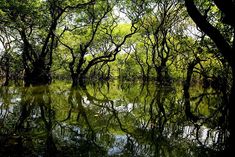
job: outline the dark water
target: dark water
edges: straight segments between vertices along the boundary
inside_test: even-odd
[[[225,117],[223,111],[223,97],[220,92],[209,89],[204,89],[198,85],[194,85],[190,90],[190,107],[185,107],[182,85],[178,84],[170,86],[162,86],[153,84],[145,85],[138,83],[123,83],[113,82],[102,84],[96,84],[88,85],[86,90],[78,89],[71,89],[69,83],[61,82],[56,82],[47,87],[33,87],[29,88],[17,87],[0,87],[0,156],[68,156],[95,157],[112,156],[135,157],[193,157],[216,156],[224,147],[224,140],[227,135],[225,127],[226,123]],[[186,115],[194,115],[190,120]]]

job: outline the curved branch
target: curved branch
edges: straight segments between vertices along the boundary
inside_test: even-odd
[[[218,29],[211,25],[206,19],[199,11],[196,7],[193,0],[185,0],[185,5],[187,9],[189,15],[201,30],[205,33],[213,40],[217,47],[221,52],[223,54],[227,61],[231,62],[229,63],[233,62],[233,57],[234,59],[235,55],[231,53],[232,50],[229,44],[225,39]]]

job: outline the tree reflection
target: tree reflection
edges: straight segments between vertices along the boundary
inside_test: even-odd
[[[18,103],[14,108],[13,112],[8,115],[9,116],[5,121],[6,125],[8,125],[10,132],[7,133],[11,135],[9,135],[6,140],[10,145],[3,144],[13,150],[8,152],[15,156],[19,156],[16,152],[21,151],[22,156],[29,154],[43,154],[46,156],[51,156],[52,154],[56,154],[57,150],[54,141],[52,132],[53,128],[53,122],[55,118],[53,110],[51,106],[51,99],[50,92],[48,87],[35,87],[31,88],[23,88],[21,91],[21,96]],[[44,146],[41,146],[41,148],[33,148],[40,143],[44,143]],[[34,152],[34,149],[38,149],[42,152]],[[14,150],[14,146],[17,142],[17,146]],[[13,100],[9,95],[5,95]]]
[[[88,156],[94,153],[95,152],[99,152],[98,154],[102,153],[102,148],[96,142],[96,138],[97,134],[94,130],[92,124],[91,126],[90,120],[87,114],[87,109],[83,106],[88,105],[90,105],[90,102],[86,101],[82,95],[81,96],[81,92],[86,92],[86,90],[85,88],[81,89],[76,88],[72,88],[70,91],[69,98],[68,96],[68,101],[71,106],[77,114],[76,121],[77,121],[79,125],[80,123],[84,124],[83,127],[79,128],[80,130],[81,135],[77,141],[79,146],[78,145],[79,152],[80,150],[79,154],[83,155]],[[87,100],[89,100],[88,97]],[[84,134],[83,132],[84,130]]]
[[[21,154],[22,148],[22,137],[14,133],[14,130],[11,130],[7,123],[9,122],[9,118],[13,119],[13,115],[11,106],[10,108],[11,102],[11,94],[13,95],[15,93],[11,93],[10,89],[8,88],[10,87],[0,87],[0,154],[1,156],[2,152],[7,152],[6,155],[10,155],[10,152],[14,151],[18,153],[19,154]]]
[[[184,93],[182,91],[182,86],[175,85],[171,86],[158,85],[149,83],[144,85],[140,84],[135,85],[127,82],[122,84],[94,84],[85,88],[69,88],[65,90],[61,90],[62,87],[52,87],[11,88],[3,87],[0,91],[0,141],[1,147],[0,155],[14,156],[14,154],[22,154],[22,156],[53,156],[57,155],[68,156],[214,156],[224,149],[228,134],[228,128],[226,123],[226,110],[223,106],[225,99],[222,91],[216,91],[213,89],[204,89],[197,85],[190,87],[189,93],[190,112],[197,117],[197,120],[193,120],[187,117],[185,99]]]
[[[201,147],[208,152],[220,150],[213,155],[220,156],[222,151],[227,148],[226,144],[228,144],[227,139],[229,136],[228,132],[229,128],[227,122],[227,108],[228,100],[226,92],[226,88],[214,89],[207,88],[195,93],[187,91],[188,95],[189,95],[188,100],[188,106],[192,105],[194,107],[191,109],[191,115],[195,115],[193,116],[198,118],[197,119],[193,119],[189,117],[187,113],[186,114],[187,118],[191,120],[191,128],[188,128],[188,134],[194,134],[194,138]],[[208,108],[208,113],[203,112],[202,108]],[[189,96],[193,94],[193,97]],[[187,100],[185,104],[187,106]],[[195,87],[193,87],[195,91]]]

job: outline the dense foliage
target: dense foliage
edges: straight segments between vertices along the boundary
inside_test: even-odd
[[[187,13],[183,3],[177,0],[167,1],[160,0],[152,1],[110,1],[106,0],[76,1],[57,1],[53,0],[41,1],[8,1],[1,0],[0,15],[1,63],[1,77],[3,84],[7,85],[10,80],[18,80],[23,79],[26,85],[32,85],[49,84],[53,78],[61,78],[72,79],[72,86],[84,85],[86,80],[109,79],[136,80],[148,81],[155,80],[160,83],[171,82],[176,79],[181,80],[186,79],[188,67],[195,60],[201,60],[193,66],[193,75],[194,80],[204,80],[204,82],[219,81],[220,77],[228,78],[229,70],[227,62],[208,37],[196,27]],[[215,22],[219,23],[220,12],[216,7],[209,5],[208,16],[211,20],[216,19]],[[218,26],[224,33],[228,33],[229,27],[226,28],[219,25]],[[228,37],[232,35],[224,34]]]

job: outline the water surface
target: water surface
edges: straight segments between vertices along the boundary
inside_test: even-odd
[[[71,89],[70,84],[62,81],[56,81],[52,85],[44,87],[34,87],[26,88],[13,86],[0,88],[0,156],[71,156],[98,157],[109,156],[140,157],[145,156],[152,157],[187,157],[214,156],[224,148],[224,140],[227,134],[225,127],[223,109],[223,98],[220,92],[209,89],[204,89],[198,85],[194,85],[190,90],[190,106],[186,107],[184,102],[183,89],[181,84],[175,84],[171,86],[158,85],[151,83],[144,85],[137,82],[121,83],[116,81],[107,83],[100,83],[87,85],[86,89]],[[191,119],[188,115],[192,115]]]

